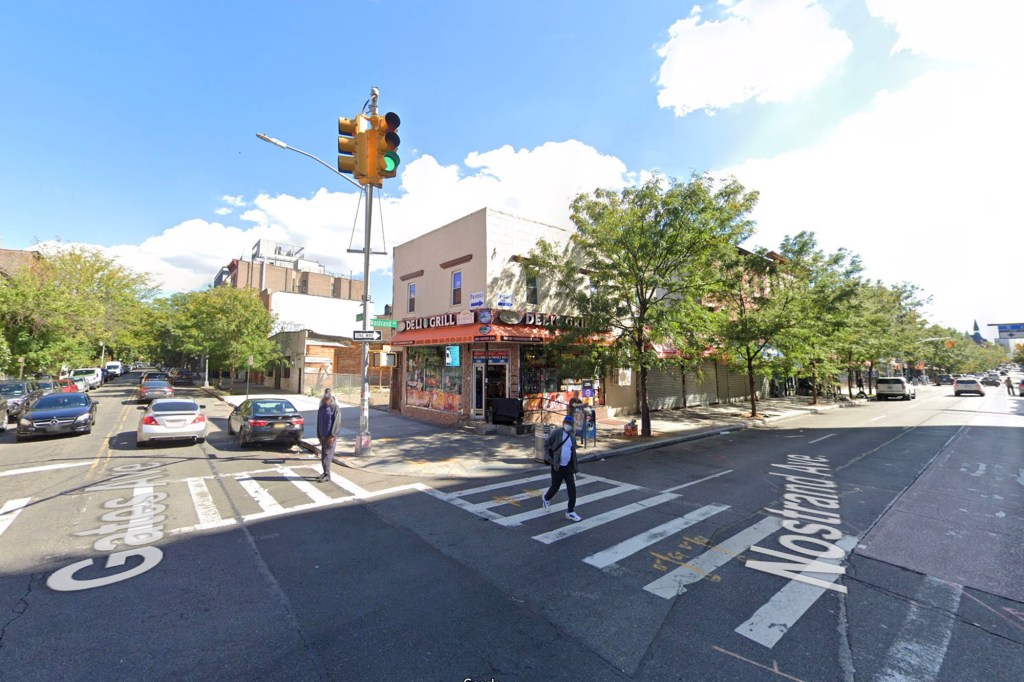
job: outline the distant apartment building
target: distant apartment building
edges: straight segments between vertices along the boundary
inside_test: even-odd
[[[218,272],[213,282],[214,286],[231,286],[235,288],[253,288],[268,294],[283,292],[340,299],[362,301],[364,281],[327,273],[323,265],[304,256],[304,247],[261,239],[253,246],[251,260],[234,259]]]
[[[0,276],[9,277],[13,275],[19,270],[28,267],[39,258],[39,253],[35,251],[7,249],[0,248]]]

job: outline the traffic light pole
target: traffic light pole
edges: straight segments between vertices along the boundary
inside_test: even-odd
[[[361,380],[359,433],[358,431],[355,447],[355,455],[372,455],[372,444],[369,426],[370,393],[369,380],[369,341],[361,341]],[[366,185],[365,227],[363,251],[364,263],[364,282],[362,327],[363,331],[370,330],[370,268],[373,185]],[[379,91],[376,87],[371,89],[370,104],[370,115],[377,115]]]

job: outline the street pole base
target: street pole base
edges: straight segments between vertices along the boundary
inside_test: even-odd
[[[355,443],[355,455],[359,456],[372,454],[372,446],[371,435],[368,433],[361,433],[357,435]]]

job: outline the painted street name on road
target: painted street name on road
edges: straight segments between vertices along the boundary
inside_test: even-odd
[[[163,466],[159,461],[145,464],[128,464],[112,469],[119,475],[111,481],[86,488],[87,493],[131,489],[133,494],[127,498],[115,498],[104,503],[103,508],[108,511],[99,519],[106,523],[98,528],[74,534],[78,536],[101,535],[92,546],[96,551],[110,552],[105,565],[106,569],[121,568],[132,557],[142,558],[141,563],[126,571],[116,572],[96,578],[80,579],[75,577],[77,572],[94,565],[95,559],[84,559],[57,570],[47,579],[47,586],[56,591],[80,591],[109,585],[126,580],[146,572],[158,565],[163,557],[162,550],[150,544],[163,538],[166,505],[162,504],[168,493],[154,491],[154,486],[164,486],[165,482],[158,481],[165,473],[147,471]],[[135,549],[114,551],[121,543]]]
[[[787,562],[746,560],[745,566],[754,569],[846,594],[846,587],[835,582],[812,577],[806,573],[845,575],[845,567],[840,563],[846,556],[848,550],[832,541],[842,539],[843,533],[836,527],[842,522],[837,511],[840,505],[828,460],[822,456],[792,454],[787,456],[787,464],[772,464],[784,472],[771,471],[771,475],[782,476],[786,479],[783,510],[765,509],[769,513],[783,517],[782,527],[791,533],[778,538],[778,544],[791,552],[784,552],[752,545],[750,550],[785,560]],[[794,475],[791,471],[814,476]]]

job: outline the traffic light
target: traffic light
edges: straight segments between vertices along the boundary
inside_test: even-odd
[[[397,150],[400,144],[400,139],[397,130],[401,122],[400,116],[393,112],[389,112],[383,116],[377,115],[371,118],[376,141],[374,159],[374,169],[370,174],[378,179],[376,185],[380,187],[380,179],[396,177],[400,159]]]
[[[364,180],[367,176],[368,166],[367,161],[368,143],[365,127],[360,120],[362,116],[358,116],[354,119],[339,117],[338,122],[338,168],[339,172],[352,174],[356,179],[365,184]]]

